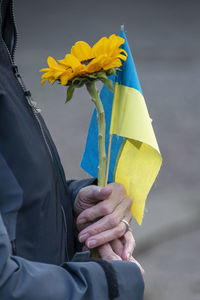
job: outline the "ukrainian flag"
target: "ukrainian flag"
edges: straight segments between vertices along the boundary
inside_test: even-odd
[[[161,166],[162,162],[161,154],[159,149],[145,102],[130,49],[123,29],[121,29],[120,36],[124,38],[126,42],[121,46],[128,53],[128,58],[123,64],[120,71],[117,72],[116,81],[113,75],[111,78],[114,84],[114,96],[104,85],[101,91],[100,96],[104,107],[106,122],[106,149],[108,153],[109,136],[112,135],[111,156],[110,161],[108,181],[111,182],[115,181],[121,183],[125,186],[127,193],[133,200],[132,211],[135,218],[140,225],[142,222],[146,198],[156,178]],[[98,136],[97,113],[95,109],[92,117],[89,129],[84,153],[81,164],[81,167],[92,176],[97,177],[98,157]]]

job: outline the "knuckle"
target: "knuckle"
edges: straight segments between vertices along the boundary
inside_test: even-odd
[[[125,225],[121,224],[116,228],[116,233],[118,236],[122,236],[124,233],[124,226]]]
[[[88,229],[88,234],[91,236],[93,236],[99,233],[99,232],[98,228],[94,228],[96,227]]]
[[[84,199],[85,195],[85,188],[84,188],[80,189],[80,190],[78,194],[79,198]]]
[[[86,211],[88,212],[85,212],[84,218],[88,221],[89,221],[93,219],[94,215],[91,211]]]
[[[125,193],[126,195],[126,189],[125,188],[121,183],[116,182],[109,184],[112,185],[114,190],[118,191],[116,192],[120,194],[124,194]]]
[[[102,211],[103,215],[108,215],[112,213],[112,209],[110,205],[108,203],[104,203],[102,206]]]
[[[109,219],[108,222],[110,227],[113,228],[117,226],[118,224],[119,223],[117,218],[115,217],[117,216],[112,215],[108,217],[110,218]]]

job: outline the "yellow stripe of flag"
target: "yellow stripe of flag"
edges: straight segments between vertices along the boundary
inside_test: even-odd
[[[115,181],[123,184],[125,187],[129,196],[133,199],[132,212],[138,223],[141,224],[143,217],[146,198],[154,182],[162,164],[162,159],[151,122],[143,95],[136,89],[116,83],[115,88],[112,114],[110,130],[110,134],[116,134],[126,138],[121,147],[117,162],[115,169]]]

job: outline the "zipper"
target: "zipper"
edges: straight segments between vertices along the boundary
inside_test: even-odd
[[[41,110],[35,105],[38,104],[34,101],[33,100],[30,91],[26,89],[25,83],[24,82],[20,74],[19,73],[18,68],[15,64],[14,60],[14,56],[17,48],[17,42],[18,38],[16,22],[15,21],[14,10],[14,6],[13,1],[11,1],[11,5],[12,21],[15,28],[15,46],[12,52],[14,52],[13,53],[12,57],[11,54],[4,40],[3,41],[5,46],[7,50],[8,55],[10,59],[11,64],[13,68],[13,70],[19,84],[23,91],[25,95],[25,97],[29,105],[32,109],[32,111],[39,125],[43,138],[43,139],[48,150],[50,156],[53,161],[53,156],[51,150],[49,146],[43,129],[40,121],[37,115],[37,114],[41,112]]]
[[[45,144],[50,157],[53,163],[57,170],[57,166],[55,166],[55,163],[52,152],[47,140],[46,136],[39,118],[38,115],[41,111],[38,107],[37,109],[37,103],[32,99],[31,92],[27,90],[24,82],[20,74],[19,74],[17,65],[15,65],[14,58],[15,53],[17,48],[17,42],[18,38],[17,27],[15,21],[14,10],[14,6],[13,1],[11,1],[11,5],[12,21],[15,28],[15,45],[12,51],[12,56],[4,40],[2,39],[5,46],[7,50],[7,53],[9,57],[11,64],[13,68],[13,71],[18,82],[23,91],[28,104],[31,108],[31,110],[38,124]],[[65,212],[61,202],[61,209],[63,217],[65,231],[66,233],[66,238],[68,235],[67,224]],[[16,253],[16,240],[12,245],[14,251],[12,252]],[[69,260],[69,256],[67,246],[66,244],[65,250],[66,248],[66,252],[67,260]],[[61,177],[64,187],[65,187],[62,176]],[[61,176],[58,173],[59,177]]]
[[[38,116],[38,112],[39,114],[41,111],[38,107],[37,109],[36,102],[32,100],[31,92],[28,90],[27,90],[24,82],[21,76],[18,71],[18,67],[14,64],[13,63],[13,62],[11,59],[12,66],[13,66],[13,70],[18,82],[24,93],[24,94],[29,106],[30,106],[39,126],[43,139],[43,140],[45,144],[52,161],[54,162],[53,156],[49,145],[46,138],[42,125]],[[9,54],[9,50],[7,46],[7,48]],[[11,54],[10,57],[12,59]]]
[[[17,47],[18,37],[19,35],[17,30],[17,26],[15,20],[14,9],[14,5],[13,0],[12,0],[10,5],[11,7],[11,11],[12,17],[11,19],[15,29],[15,45],[12,52],[12,57],[9,50],[6,44],[5,44],[8,51],[9,57],[10,55],[11,61],[15,62],[14,61],[14,57]]]

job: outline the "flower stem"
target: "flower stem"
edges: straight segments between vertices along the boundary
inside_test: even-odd
[[[105,185],[106,167],[106,160],[105,141],[105,126],[106,128],[105,121],[105,116],[103,106],[94,82],[90,82],[86,84],[87,89],[96,107],[97,111],[98,126],[99,134],[98,138],[99,144],[99,157],[98,176],[98,186],[103,186]]]

